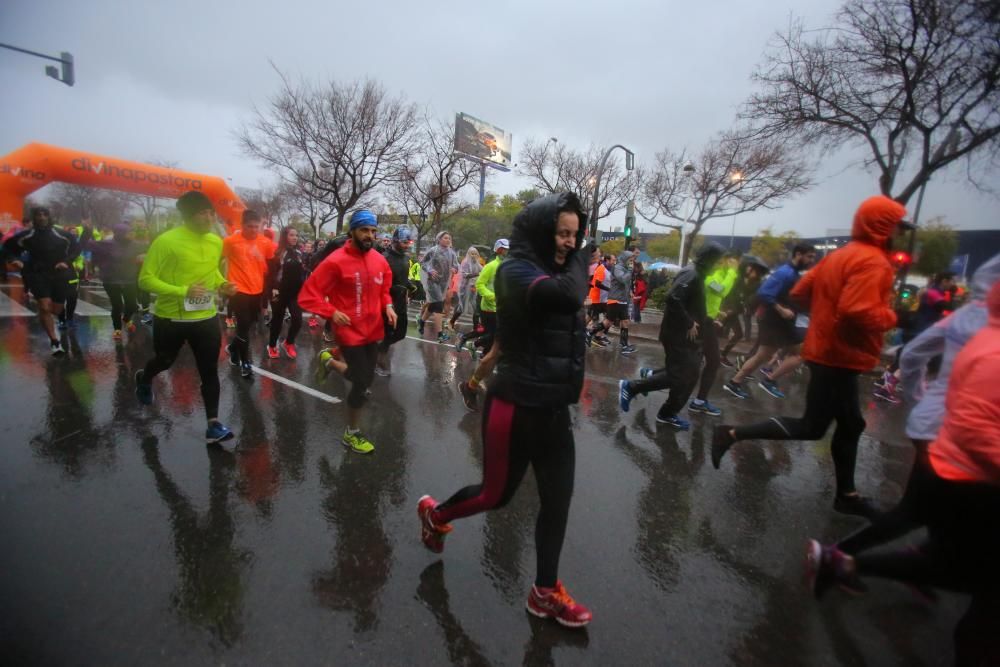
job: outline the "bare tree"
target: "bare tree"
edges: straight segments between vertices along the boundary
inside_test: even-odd
[[[391,98],[380,84],[372,80],[344,84],[334,81],[321,86],[304,83],[294,85],[282,74],[283,88],[270,102],[266,110],[255,109],[255,117],[239,131],[237,136],[243,152],[273,170],[284,182],[299,187],[300,191],[335,209],[337,214],[337,233],[341,233],[346,215],[369,193],[383,185],[397,180],[415,146],[416,107],[401,98]]]
[[[661,216],[680,223],[688,222],[694,225],[689,237],[692,243],[705,223],[711,219],[732,216],[762,208],[775,209],[781,200],[804,190],[809,186],[807,170],[795,150],[780,142],[755,140],[749,132],[729,131],[721,134],[696,155],[690,155],[683,151],[676,153],[666,149],[656,155],[655,165],[645,179],[642,191],[642,215],[650,223],[667,227],[678,226],[663,222]]]
[[[109,227],[122,221],[127,203],[120,192],[60,182],[55,184],[48,198],[48,203],[56,219],[63,225],[73,225],[85,219],[90,219],[95,227],[102,228]]]
[[[394,206],[402,210],[417,230],[418,244],[427,233],[439,231],[446,220],[467,210],[471,206],[463,202],[455,202],[455,196],[480,174],[477,164],[453,152],[454,123],[442,123],[426,117],[421,133],[416,158],[403,168],[400,178],[388,192],[387,196]]]
[[[997,157],[1000,141],[1000,4],[984,0],[850,0],[840,9],[835,26],[819,31],[807,31],[798,19],[784,32],[778,34],[754,77],[761,90],[750,98],[743,113],[767,136],[789,137],[830,151],[849,143],[863,147],[867,153],[864,164],[878,172],[881,192],[905,204],[937,171],[961,159],[979,155]]]
[[[263,185],[259,188],[235,188],[236,193],[246,206],[260,214],[268,226],[274,226],[281,230],[287,222],[287,215],[291,213],[292,206],[288,196],[289,189],[281,185],[273,186]]]
[[[596,181],[596,177],[605,149],[591,146],[587,151],[577,151],[551,139],[543,143],[528,138],[521,150],[519,173],[531,179],[533,186],[543,193],[573,192],[577,194],[589,213]],[[643,177],[641,170],[627,171],[616,155],[612,155],[603,172],[598,202],[598,219],[603,218],[622,208],[638,194]]]
[[[337,209],[318,193],[307,182],[300,185],[286,184],[281,187],[291,213],[297,213],[309,226],[312,230],[314,238],[319,239],[325,225],[337,219],[338,215]]]

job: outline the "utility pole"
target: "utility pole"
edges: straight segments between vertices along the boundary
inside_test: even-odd
[[[69,86],[74,86],[75,80],[74,59],[71,53],[67,52],[62,52],[58,58],[7,44],[0,43],[0,47],[45,59],[61,63],[61,70],[53,66],[47,66],[45,71],[48,76],[64,83]]]
[[[607,162],[612,152],[618,147],[626,153],[626,170],[631,171],[634,169],[634,153],[620,144],[616,144],[607,150],[600,163],[595,179],[594,190],[592,202],[590,226],[590,237],[595,239],[597,238],[599,209],[598,207],[601,178]]]

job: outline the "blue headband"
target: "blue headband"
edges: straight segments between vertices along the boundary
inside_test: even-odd
[[[350,231],[362,226],[377,227],[377,218],[370,210],[362,209],[354,212],[351,218],[349,227]]]

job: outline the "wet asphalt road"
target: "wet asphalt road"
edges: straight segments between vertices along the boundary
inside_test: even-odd
[[[0,316],[0,382],[4,455],[0,470],[0,659],[5,664],[443,664],[872,665],[939,665],[951,662],[950,634],[964,601],[946,594],[935,606],[919,600],[901,585],[875,581],[862,599],[833,592],[818,604],[801,584],[804,538],[836,538],[860,526],[859,520],[833,514],[829,443],[740,444],[715,472],[708,457],[712,417],[693,415],[691,433],[676,433],[654,422],[662,396],[638,398],[627,416],[617,406],[617,380],[662,359],[657,346],[645,342],[631,359],[603,349],[588,352],[588,379],[575,414],[578,478],[560,573],[570,592],[594,610],[595,620],[586,631],[571,631],[527,615],[522,606],[534,574],[533,525],[537,503],[532,475],[506,509],[458,522],[440,558],[423,549],[415,516],[416,499],[427,492],[441,500],[481,475],[479,417],[464,410],[455,381],[471,372],[473,361],[449,347],[407,339],[395,349],[393,377],[376,379],[366,430],[378,449],[372,458],[347,453],[339,443],[345,409],[263,376],[248,383],[223,362],[221,419],[237,431],[234,453],[203,445],[204,420],[194,363],[186,349],[173,370],[157,379],[157,405],[143,409],[135,403],[131,377],[151,353],[148,329],[114,345],[107,316],[81,317],[67,359],[51,359],[36,319]],[[886,502],[898,499],[912,459],[900,409],[869,403],[858,468],[858,488]],[[313,375],[321,330],[303,329],[299,360],[262,361],[262,329],[253,348],[261,367],[340,399],[347,391],[339,377],[320,384]],[[715,389],[712,396],[730,422],[800,411],[804,377],[798,377],[783,402],[759,392],[742,403]],[[85,291],[84,301],[107,305],[98,291]]]

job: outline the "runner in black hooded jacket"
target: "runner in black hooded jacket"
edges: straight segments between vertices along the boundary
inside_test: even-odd
[[[65,353],[60,341],[56,335],[54,317],[60,313],[67,298],[73,289],[71,284],[77,277],[72,265],[80,252],[80,245],[76,235],[53,226],[49,210],[44,207],[33,207],[30,213],[32,226],[15,234],[3,244],[4,254],[17,258],[27,251],[29,259],[22,271],[25,282],[39,304],[39,319],[49,338],[52,354],[59,356]]]
[[[537,573],[526,607],[535,616],[552,617],[565,626],[580,627],[590,622],[591,612],[568,596],[557,575],[574,482],[575,448],[568,405],[578,402],[584,377],[585,341],[583,306],[588,286],[589,252],[580,252],[587,220],[576,194],[565,193],[535,199],[514,218],[509,257],[500,266],[496,278],[498,343],[502,351],[496,378],[491,382],[483,410],[484,467],[482,483],[462,488],[442,505],[425,495],[418,505],[424,544],[435,553],[444,549],[443,536],[451,531],[450,521],[504,506],[515,493],[530,463],[533,468],[541,502],[535,533]]]

